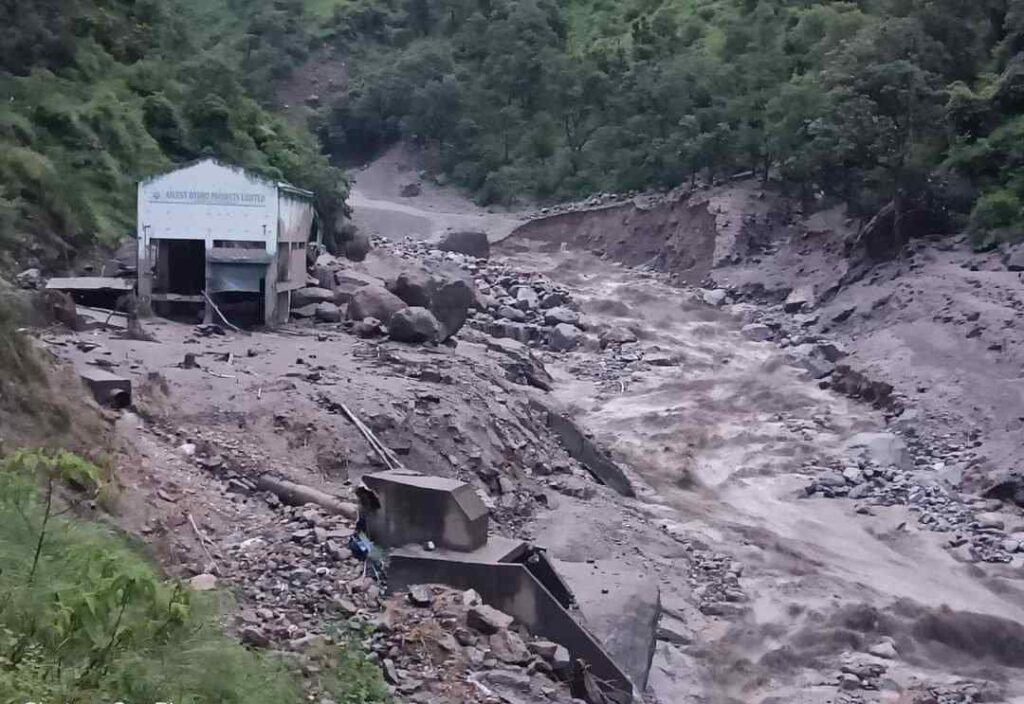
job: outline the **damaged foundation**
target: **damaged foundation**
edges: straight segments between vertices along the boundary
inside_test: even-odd
[[[440,584],[478,592],[487,604],[510,615],[535,634],[567,648],[574,663],[574,689],[586,697],[584,681],[599,682],[604,700],[621,704],[633,701],[636,691],[644,688],[653,650],[654,626],[657,621],[657,598],[649,629],[638,622],[638,633],[649,631],[648,647],[622,653],[621,662],[612,656],[599,638],[586,625],[572,590],[543,550],[519,540],[488,535],[489,514],[482,501],[470,485],[455,480],[426,476],[403,469],[366,475],[359,493],[361,511],[369,537],[388,550],[387,575],[389,589],[401,591],[420,584]]]

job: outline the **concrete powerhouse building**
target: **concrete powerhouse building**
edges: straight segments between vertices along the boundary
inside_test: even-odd
[[[291,292],[306,285],[307,247],[311,240],[320,241],[312,193],[209,158],[145,180],[138,184],[138,292],[140,299],[158,308],[175,304],[199,304],[207,307],[206,316],[211,317],[203,292],[224,308],[241,307],[249,318],[270,325],[287,321]]]

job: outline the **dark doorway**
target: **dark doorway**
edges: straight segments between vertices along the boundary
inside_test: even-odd
[[[189,295],[199,294],[205,289],[206,267],[205,242],[201,240],[164,240],[167,269],[166,292],[171,293]]]

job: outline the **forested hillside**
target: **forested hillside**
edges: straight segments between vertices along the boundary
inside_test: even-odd
[[[241,45],[257,2],[234,2],[235,6],[150,0],[9,0],[0,4],[0,173],[0,253],[9,258],[31,254],[45,262],[68,256],[97,240],[109,242],[134,232],[135,184],[140,177],[204,155],[214,155],[317,191],[328,226],[344,205],[345,187],[340,171],[329,167],[314,138],[287,125],[260,106],[253,86],[267,86],[282,54],[274,48],[258,67],[251,63],[259,54]],[[226,39],[215,34],[218,27],[226,27]]]
[[[337,5],[326,26],[326,38],[348,61],[344,89],[321,120],[322,138],[336,154],[366,153],[403,136],[435,148],[446,171],[486,202],[508,201],[521,194],[557,199],[596,191],[673,186],[694,178],[723,176],[748,170],[778,178],[806,194],[826,192],[848,199],[858,213],[869,214],[896,197],[896,209],[923,202],[984,237],[1009,235],[1024,222],[1024,116],[1024,4],[1019,0],[869,0],[861,3],[760,0],[348,0]]]
[[[316,190],[328,226],[344,208],[344,180],[320,152],[340,160],[365,158],[398,139],[414,140],[436,156],[439,168],[485,203],[571,198],[595,192],[665,187],[747,171],[777,179],[796,194],[842,197],[866,218],[888,203],[897,215],[923,205],[954,228],[971,228],[982,242],[1014,237],[1024,224],[1024,0],[869,0],[861,3],[764,0],[42,0],[30,3],[7,0],[0,13],[0,251],[34,249],[45,258],[132,233],[136,178],[211,153]],[[274,116],[279,85],[312,57],[322,62],[321,93],[311,125],[318,139]]]

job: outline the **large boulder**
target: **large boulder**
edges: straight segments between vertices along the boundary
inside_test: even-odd
[[[362,261],[365,259],[372,247],[370,239],[366,233],[360,232],[355,232],[345,244],[344,253],[347,258],[353,261]]]
[[[752,323],[746,325],[741,328],[741,334],[747,339],[753,341],[766,341],[771,339],[774,333],[770,327],[766,325],[758,323]]]
[[[351,270],[339,270],[334,273],[333,289],[334,293],[334,302],[339,305],[347,303],[355,292],[365,286],[383,286],[384,284],[382,280],[372,276]]]
[[[368,317],[376,318],[387,326],[394,314],[406,307],[406,303],[383,287],[372,285],[360,287],[352,296],[348,303],[347,314],[347,319],[360,321]]]
[[[722,306],[725,302],[728,296],[728,292],[724,289],[703,289],[700,295],[703,301],[709,305],[717,307]]]
[[[507,305],[502,305],[497,308],[496,313],[499,319],[507,319],[516,322],[522,322],[526,320],[527,316],[525,312]]]
[[[563,306],[559,306],[550,309],[545,312],[544,317],[545,323],[549,325],[556,325],[560,323],[566,323],[572,325],[578,325],[580,318],[579,313]]]
[[[428,309],[421,307],[406,307],[393,314],[388,324],[389,337],[396,341],[412,343],[425,343],[439,341],[441,333],[441,327],[437,320]]]
[[[313,276],[317,279],[319,287],[333,289],[335,281],[335,273],[340,268],[340,264],[334,256],[328,253],[321,253],[316,259],[313,265]]]
[[[383,334],[382,323],[375,318],[370,317],[356,322],[353,326],[353,331],[358,337],[365,338],[377,337]]]
[[[796,313],[807,308],[812,308],[815,303],[815,293],[813,285],[799,286],[791,291],[783,303],[784,311],[788,313]]]
[[[573,349],[581,342],[583,335],[582,331],[573,325],[565,323],[560,323],[554,326],[549,334],[548,343],[551,349],[558,351],[565,351]]]
[[[436,283],[430,275],[421,271],[408,271],[402,273],[392,282],[388,285],[388,289],[410,306],[429,307],[432,295],[436,287]]]
[[[340,307],[332,302],[328,301],[324,301],[316,305],[315,312],[316,319],[323,322],[334,323],[342,321],[342,311]]]
[[[543,309],[548,309],[560,306],[564,306],[570,301],[569,297],[566,293],[558,291],[553,291],[545,294],[540,301],[540,307]]]
[[[461,329],[467,319],[469,309],[473,305],[475,298],[473,287],[463,280],[456,279],[447,282],[437,288],[431,298],[430,309],[442,328],[441,340],[447,340]]]
[[[442,238],[438,246],[439,250],[455,252],[478,258],[487,259],[490,254],[490,244],[486,233],[475,231],[460,231],[446,233]]]
[[[1004,258],[1004,262],[1008,270],[1016,272],[1024,271],[1024,246],[1018,246],[1017,248],[1007,253]]]
[[[318,287],[307,287],[293,291],[291,295],[291,307],[294,309],[302,308],[308,305],[334,301],[334,292],[330,289]]]
[[[612,326],[601,333],[599,338],[601,346],[606,346],[610,344],[626,344],[636,342],[638,338],[634,332],[628,328],[623,326]]]
[[[523,310],[529,310],[536,309],[539,304],[539,294],[530,286],[521,286],[516,289],[515,294],[516,299],[515,306]]]

